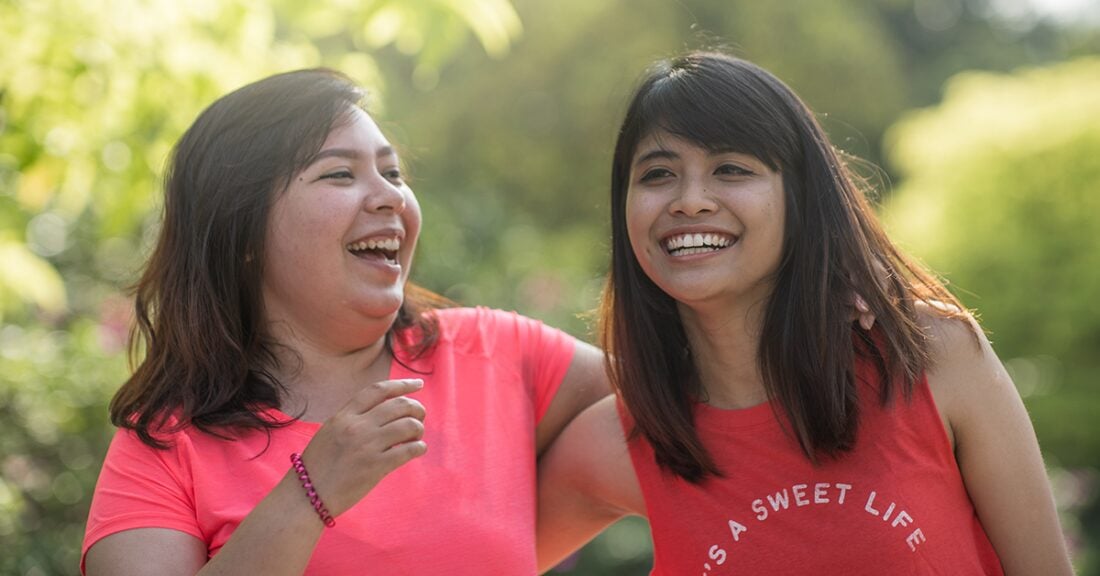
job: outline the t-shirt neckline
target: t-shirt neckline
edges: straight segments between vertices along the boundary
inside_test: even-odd
[[[745,408],[725,409],[712,406],[702,402],[695,402],[693,408],[697,426],[705,428],[718,429],[740,429],[760,426],[771,423],[775,423],[775,415],[772,403],[767,401]]]

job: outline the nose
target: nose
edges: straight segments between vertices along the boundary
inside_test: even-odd
[[[675,197],[669,204],[669,212],[673,215],[679,215],[694,216],[712,213],[718,210],[718,206],[713,197],[707,190],[705,184],[695,181],[685,180],[679,188]]]
[[[406,206],[406,188],[398,185],[382,175],[378,174],[368,180],[364,200],[364,210],[371,212],[391,212],[400,213],[404,211]]]

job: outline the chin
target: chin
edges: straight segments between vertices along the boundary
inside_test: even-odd
[[[362,314],[371,317],[379,318],[396,315],[400,309],[403,303],[403,294],[383,297],[376,295],[354,307]]]

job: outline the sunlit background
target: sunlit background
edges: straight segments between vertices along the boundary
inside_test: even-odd
[[[319,64],[341,69],[373,89],[372,110],[405,156],[426,217],[415,280],[462,303],[518,310],[588,339],[592,334],[583,313],[594,308],[607,258],[607,186],[614,131],[634,81],[649,61],[690,48],[722,45],[775,71],[813,106],[838,146],[873,162],[883,215],[900,243],[943,275],[966,304],[977,309],[1033,416],[1078,572],[1100,576],[1100,393],[1094,383],[1100,371],[1100,160],[1100,4],[1093,0],[367,0],[0,0],[0,575],[76,574],[88,501],[111,433],[105,403],[126,376],[125,343],[131,308],[124,287],[133,281],[158,225],[161,172],[170,147],[199,111],[219,95],[270,73]],[[557,570],[565,574],[647,574],[649,545],[645,523],[626,520]]]

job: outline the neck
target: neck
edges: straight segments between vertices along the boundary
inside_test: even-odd
[[[767,394],[760,368],[758,356],[765,304],[761,303],[751,306],[697,307],[680,304],[680,314],[691,349],[693,361],[699,375],[707,403],[718,408],[731,409],[747,408],[767,401]]]
[[[392,357],[385,344],[386,330],[377,330],[365,335],[352,345],[336,346],[329,342],[320,341],[287,329],[276,329],[274,336],[279,345],[276,351],[277,365],[271,370],[287,390],[280,407],[288,415],[300,416],[302,420],[319,422],[325,420],[337,411],[367,383],[388,379]]]

